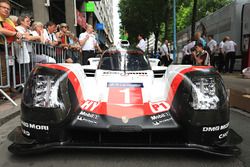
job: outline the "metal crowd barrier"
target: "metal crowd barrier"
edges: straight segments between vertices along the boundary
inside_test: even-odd
[[[0,36],[4,42],[2,46],[1,53],[0,83],[0,92],[9,100],[15,105],[18,105],[2,90],[5,88],[11,88],[9,87],[18,88],[24,87],[24,86],[33,67],[40,63],[65,63],[66,58],[68,57],[69,51],[61,47],[57,46],[53,46],[36,42],[23,41],[19,42],[14,42],[8,45],[6,39],[4,35]],[[81,53],[75,50],[74,55],[79,58]]]
[[[10,87],[10,74],[9,55],[10,47],[8,47],[7,41],[6,37],[2,34],[0,34],[0,57],[0,66],[1,64],[0,73],[0,90],[1,94],[9,100],[13,105],[17,106],[17,105],[13,99],[3,90],[11,88]]]

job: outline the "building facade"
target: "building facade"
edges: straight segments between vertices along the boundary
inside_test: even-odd
[[[113,15],[113,0],[100,0],[102,1],[95,2],[95,11],[96,21],[99,21],[99,23],[103,23],[104,26],[103,35],[105,35],[108,42],[111,42],[108,44],[112,44],[114,39]]]

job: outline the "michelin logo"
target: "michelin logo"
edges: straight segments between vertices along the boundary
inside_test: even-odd
[[[21,122],[21,123],[24,127],[37,130],[45,131],[49,131],[49,126],[45,125],[41,125],[37,124],[29,123],[22,121]]]

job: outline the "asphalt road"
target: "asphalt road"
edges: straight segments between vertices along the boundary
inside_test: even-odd
[[[250,79],[244,79],[240,76],[241,75],[237,73],[234,77],[233,77],[229,75],[222,75],[222,77],[224,81],[224,83],[226,86],[228,88],[236,90],[247,93],[250,93]]]
[[[250,166],[250,116],[241,114],[232,110],[231,115],[231,127],[239,133],[243,138],[243,142],[238,146],[242,149],[242,153],[239,157],[233,158],[225,158],[194,151],[152,151],[148,150],[140,151],[129,150],[125,151],[113,150],[59,150],[47,153],[34,155],[22,156],[16,156],[8,152],[7,148],[11,143],[6,139],[6,135],[19,124],[19,116],[0,127],[0,167],[7,167],[59,167],[70,166],[75,167],[79,166],[84,167],[130,167],[151,167],[155,166],[160,167],[180,167],[178,166],[192,167],[246,167]]]

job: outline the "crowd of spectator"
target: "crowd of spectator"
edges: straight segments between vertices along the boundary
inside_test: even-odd
[[[22,71],[22,76],[28,76],[26,73],[30,71],[30,67],[31,63],[57,63],[56,57],[51,56],[48,49],[41,48],[45,46],[51,48],[60,48],[65,53],[66,57],[64,62],[69,63],[80,63],[84,65],[88,64],[87,58],[95,56],[97,50],[102,53],[101,47],[100,49],[93,27],[91,25],[87,25],[87,29],[86,32],[80,34],[79,40],[76,35],[70,31],[69,26],[65,23],[57,24],[49,20],[45,25],[41,22],[32,20],[30,16],[26,15],[16,16],[10,16],[11,6],[9,0],[0,0],[0,34],[5,37],[7,41],[8,54],[9,56],[14,55],[13,59],[20,69],[16,68],[16,71],[13,72],[18,74],[18,70]],[[1,57],[0,55],[1,67],[1,76],[2,80],[1,85],[5,85],[7,81],[7,66],[5,54],[6,51],[4,43],[4,38],[2,37],[0,40],[0,49]],[[30,53],[35,50],[32,48],[30,43],[36,43],[36,52],[32,54]],[[11,46],[12,42],[14,44],[15,52],[16,53],[12,54],[13,50],[10,46]],[[16,90],[11,89],[12,93]],[[7,92],[10,90],[4,90]]]
[[[207,37],[201,37],[201,33],[197,32],[192,40],[188,41],[188,42],[183,48],[183,55],[182,64],[186,64],[205,65],[211,65],[215,67],[216,67],[219,72],[228,73],[226,72],[232,73],[234,69],[235,59],[235,54],[237,46],[237,44],[232,40],[231,40],[229,36],[225,36],[223,40],[218,44],[213,38],[213,35],[208,35],[207,40],[206,42],[205,38]]]
[[[202,37],[201,32],[196,32],[194,36],[183,46],[182,51],[182,60],[181,64],[188,65],[214,66],[219,72],[228,73],[226,72],[232,73],[234,69],[235,60],[235,56],[237,45],[233,40],[231,40],[229,36],[225,36],[223,40],[219,44],[214,40],[213,35],[203,36]],[[170,65],[172,63],[171,50],[170,51],[169,46],[168,40],[164,40],[161,45],[157,50],[157,51],[154,55],[152,50],[151,53],[151,57],[160,59],[161,65],[166,66]],[[138,43],[137,47],[143,50],[141,46],[147,45],[138,35]],[[140,44],[143,43],[144,45]]]

